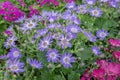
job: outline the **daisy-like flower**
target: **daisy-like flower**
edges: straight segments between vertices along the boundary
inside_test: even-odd
[[[71,10],[65,10],[67,11],[63,12],[61,18],[65,20],[71,20],[72,13]]]
[[[119,6],[119,5],[115,0],[111,0],[110,2],[109,0],[109,4],[111,7],[118,8]]]
[[[67,3],[66,6],[67,9],[74,9],[76,7],[76,3],[74,2],[70,2],[72,3]]]
[[[71,40],[77,37],[76,34],[69,32],[67,32],[66,35],[67,39],[70,40]]]
[[[96,0],[86,0],[86,3],[89,5],[94,5],[96,2]]]
[[[39,60],[33,59],[27,59],[27,62],[34,68],[40,69],[43,68],[42,62],[37,61]]]
[[[15,48],[12,48],[8,54],[6,55],[11,59],[17,59],[21,58],[21,54],[19,49]]]
[[[95,9],[90,9],[90,11],[89,11],[91,16],[100,17],[101,17],[102,13],[102,10],[99,8],[93,8]]]
[[[93,46],[92,48],[92,52],[96,55],[100,55],[102,52],[99,50],[101,49],[96,46]]]
[[[100,40],[104,40],[108,35],[108,31],[103,29],[102,30],[98,30],[96,34],[96,35]]]
[[[58,13],[59,12],[51,11],[53,12],[49,12],[47,19],[49,22],[53,22],[57,20],[60,16]]]
[[[76,12],[79,14],[86,14],[88,10],[87,11],[87,6],[85,5],[80,5],[76,8]]]
[[[39,29],[41,30],[37,30],[38,35],[43,36],[47,33],[48,33],[48,29]]]
[[[74,17],[73,17],[71,21],[75,24],[78,25],[82,24],[81,23],[81,22],[78,18]]]
[[[17,37],[13,35],[14,36],[8,37],[7,42],[4,43],[4,47],[7,48],[11,47],[9,48],[14,47],[15,47],[15,42],[17,39]]]
[[[21,27],[22,30],[24,31],[31,30],[37,26],[37,22],[32,21],[34,20],[31,20],[24,22]]]
[[[52,40],[51,42],[51,37],[46,37],[42,39],[38,45],[38,47],[40,51],[44,51],[49,48],[49,45],[51,45]]]
[[[81,30],[82,29],[78,26],[73,24],[74,25],[70,25],[66,27],[67,31],[67,32],[76,33],[80,32]]]
[[[24,72],[24,63],[20,62],[21,61],[16,59],[14,60],[9,60],[8,65],[8,69],[12,72],[17,73]]]
[[[48,62],[51,62],[49,61],[54,62],[58,62],[60,55],[59,57],[58,50],[54,49],[51,50],[49,50],[46,55]]]
[[[73,57],[71,53],[64,53],[61,58],[60,61],[62,65],[66,68],[72,67],[71,63],[74,63],[75,62],[75,58]]]
[[[69,39],[67,39],[67,37],[61,34],[60,37],[60,42],[59,40],[58,45],[62,47],[63,48],[71,47],[69,48],[73,47],[72,46]]]

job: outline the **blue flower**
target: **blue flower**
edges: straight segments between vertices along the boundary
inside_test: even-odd
[[[97,46],[93,46],[92,48],[92,52],[96,55],[100,55],[102,53],[98,47]]]
[[[9,60],[8,65],[8,69],[12,72],[17,73],[24,72],[24,63],[20,62],[21,61],[16,59],[14,60]]]
[[[103,29],[102,30],[98,30],[96,34],[96,35],[100,40],[104,40],[108,35],[108,31]]]
[[[88,10],[87,11],[87,6],[85,5],[80,5],[76,8],[76,12],[79,14],[86,14]]]
[[[43,68],[42,62],[37,61],[39,60],[33,59],[27,59],[27,62],[34,68],[40,69]]]
[[[64,53],[61,58],[60,61],[62,65],[66,68],[72,67],[71,63],[74,63],[75,62],[75,58],[73,57],[71,53]]]
[[[49,48],[49,44],[50,46],[52,42],[51,39],[51,37],[47,37],[43,38],[41,41],[40,39],[40,44],[39,42],[38,47],[40,51],[44,51],[48,49]]]
[[[7,42],[4,43],[4,47],[7,48],[11,47],[9,48],[14,47],[16,46],[15,43],[16,39],[17,41],[17,37],[13,35],[14,36],[8,37]]]
[[[86,0],[86,3],[89,5],[94,5],[96,2],[96,0]]]
[[[20,29],[24,31],[31,30],[37,26],[37,22],[34,21],[29,19],[30,20],[26,21],[22,24]]]
[[[61,33],[60,40],[58,43],[58,45],[62,47],[63,48],[71,47],[69,48],[73,47],[72,46],[69,39],[67,39],[67,37],[62,34]]]
[[[60,56],[59,55],[57,50],[55,49],[51,49],[53,50],[49,50],[46,55],[48,62],[52,61],[53,62],[58,62]]]
[[[11,59],[17,59],[21,58],[21,54],[19,49],[15,48],[13,48],[9,51],[11,52],[8,52],[7,56]]]
[[[66,6],[67,9],[74,9],[76,7],[76,3],[74,2],[70,2],[72,3],[67,3]]]
[[[101,17],[102,14],[102,10],[99,8],[94,8],[89,10],[91,16],[100,17]]]
[[[70,25],[66,27],[67,31],[67,32],[76,33],[80,32],[81,30],[82,29],[78,26],[73,24],[74,25]]]

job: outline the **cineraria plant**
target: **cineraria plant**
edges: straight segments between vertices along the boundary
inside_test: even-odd
[[[0,66],[1,70],[0,71],[0,79],[3,80],[60,80],[115,80],[120,79],[120,38],[120,24],[119,17],[120,13],[119,9],[120,1],[118,0],[84,0],[80,1],[66,0],[63,1],[70,2],[61,7],[62,4],[58,5],[59,1],[53,0],[47,0],[43,1],[37,0],[41,7],[45,4],[53,4],[58,6],[48,10],[43,8],[40,12],[36,9],[37,5],[29,6],[30,12],[25,14],[24,12],[8,1],[0,4],[3,7],[0,7],[0,13],[4,18],[10,22],[9,25],[10,25],[2,35],[0,35],[0,62],[1,60]],[[26,6],[23,0],[17,0],[22,7]],[[79,3],[76,2],[81,2]]]

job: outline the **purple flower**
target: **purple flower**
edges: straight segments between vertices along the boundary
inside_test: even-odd
[[[54,33],[52,36],[53,39],[58,40],[60,39],[60,33]]]
[[[60,56],[59,55],[57,50],[55,49],[51,49],[53,50],[49,50],[46,55],[48,62],[52,61],[53,62],[58,62]]]
[[[7,59],[9,57],[6,55],[2,55],[1,54],[0,59]]]
[[[95,9],[90,9],[90,11],[89,11],[91,16],[100,17],[101,17],[102,13],[102,10],[99,8],[93,8]]]
[[[66,33],[66,38],[69,40],[71,40],[77,37],[76,34],[69,32]]]
[[[63,18],[61,19],[67,20],[71,20],[72,12],[69,10],[65,10],[67,11],[63,12],[61,17]]]
[[[99,2],[108,2],[108,0],[99,0]]]
[[[66,27],[67,31],[67,32],[76,33],[80,32],[81,30],[82,29],[78,26],[73,24],[74,25],[70,25]]]
[[[43,68],[42,62],[37,61],[39,60],[33,59],[27,59],[27,62],[34,68],[40,69]]]
[[[104,40],[108,35],[108,31],[103,29],[102,30],[98,30],[96,34],[96,35],[100,40]]]
[[[97,46],[93,46],[92,48],[92,52],[96,55],[100,55],[102,53],[98,47]]]
[[[86,32],[85,30],[81,30],[81,31],[84,35],[88,37],[88,38],[91,42],[95,42],[96,41],[96,37],[94,35],[93,36],[91,32]]]
[[[8,65],[8,69],[12,72],[17,73],[24,72],[24,63],[20,62],[21,61],[16,59],[14,60],[9,60]]]
[[[89,5],[94,5],[96,2],[96,0],[86,0],[86,3]]]
[[[21,58],[21,54],[19,49],[15,48],[13,48],[9,51],[11,52],[8,52],[7,56],[11,59],[17,59]]]
[[[41,29],[37,31],[38,35],[43,36],[47,33],[48,33],[48,29]]]
[[[42,20],[43,18],[43,17],[39,15],[35,15],[35,14],[31,16],[30,19],[31,20],[36,21],[34,22],[38,22]]]
[[[53,12],[49,12],[47,19],[49,22],[53,22],[57,20],[60,16],[58,13],[59,12],[51,11]]]
[[[37,23],[32,20],[30,20],[25,22],[21,25],[23,26],[20,28],[24,31],[31,30],[37,26]]]
[[[46,37],[42,39],[38,45],[38,47],[40,51],[44,51],[49,48],[49,44],[50,46],[52,42],[51,39],[51,37]]]
[[[74,2],[70,2],[72,3],[67,3],[66,6],[67,9],[74,9],[76,7],[76,3]]]
[[[85,5],[80,5],[76,8],[76,12],[79,14],[86,14],[88,10],[87,11],[87,6]]]
[[[66,54],[68,53],[64,53],[61,58],[60,61],[62,65],[66,68],[72,67],[71,63],[75,62],[75,60],[71,53]]]
[[[26,21],[26,16],[24,16],[26,15],[22,16],[16,20],[15,21],[16,23],[23,22],[25,19]]]
[[[13,35],[12,37],[8,37],[7,42],[4,43],[4,47],[7,48],[11,47],[15,47],[15,41],[18,39]]]
[[[115,0],[111,0],[110,2],[109,0],[109,4],[111,7],[118,8],[119,6],[119,5]]]
[[[61,34],[60,39],[60,41],[58,43],[59,46],[63,46],[61,47],[64,48],[70,47],[71,49],[72,46],[70,42],[69,41],[71,40],[67,39],[67,37]]]
[[[80,25],[81,24],[81,20],[80,22],[79,18],[72,18],[71,22],[72,20],[74,23],[75,24]]]

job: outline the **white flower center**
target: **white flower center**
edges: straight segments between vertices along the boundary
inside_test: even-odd
[[[101,34],[100,32],[100,36],[104,38],[106,35],[103,31]]]
[[[77,29],[75,28],[71,28],[71,30],[73,33],[77,33]]]
[[[42,41],[42,46],[43,48],[47,48],[49,44],[49,42],[48,41],[44,41],[43,43]]]
[[[98,15],[100,13],[96,10],[94,10],[93,13],[94,15]]]
[[[64,45],[68,43],[68,40],[67,39],[63,39],[62,41],[61,39],[61,43]]]
[[[97,50],[93,49],[93,53],[98,54]]]
[[[19,56],[19,52],[18,51],[14,51],[13,55],[14,57],[18,57]]]
[[[11,65],[10,68],[11,71],[15,71],[19,70],[18,66],[16,65]]]
[[[63,62],[67,64],[71,63],[70,62],[70,58],[68,57],[64,57]]]
[[[56,57],[56,56],[55,52],[51,52],[53,53],[50,53],[50,58],[51,58],[55,59]]]
[[[10,46],[12,44],[13,40],[9,40],[8,43]]]

